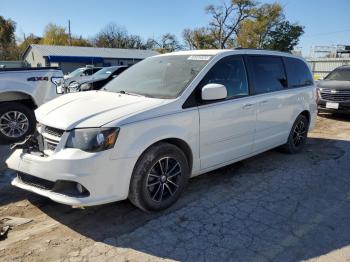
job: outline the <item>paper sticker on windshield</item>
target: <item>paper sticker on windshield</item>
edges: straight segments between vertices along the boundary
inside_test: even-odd
[[[207,61],[212,57],[210,56],[200,56],[194,55],[196,56],[192,56],[188,57],[188,60],[192,60],[203,61]]]

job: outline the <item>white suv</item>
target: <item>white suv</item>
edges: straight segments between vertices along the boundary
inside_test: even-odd
[[[317,110],[315,89],[309,68],[301,58],[284,53],[256,50],[208,50],[179,52],[148,58],[127,70],[100,90],[64,95],[36,109],[38,124],[37,136],[29,139],[15,150],[7,161],[9,167],[17,171],[18,175],[11,183],[15,186],[40,194],[60,203],[76,206],[89,206],[127,199],[143,210],[159,210],[168,207],[178,199],[189,178],[252,156],[281,145],[290,153],[298,152],[304,144],[309,130],[314,126]]]

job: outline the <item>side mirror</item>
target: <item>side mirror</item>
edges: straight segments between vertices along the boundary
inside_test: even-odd
[[[201,93],[202,100],[208,101],[209,100],[218,100],[225,99],[227,96],[227,89],[224,85],[218,84],[214,84],[208,84],[203,87]]]

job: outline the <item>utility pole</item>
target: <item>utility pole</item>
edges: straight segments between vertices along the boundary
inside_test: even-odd
[[[71,27],[70,20],[68,20],[68,29],[69,33],[68,31],[69,35],[69,43],[71,46]]]

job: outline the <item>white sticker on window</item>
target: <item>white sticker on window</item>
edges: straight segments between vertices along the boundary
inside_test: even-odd
[[[199,56],[195,55],[197,56],[189,56],[187,60],[191,60],[206,61],[208,60],[212,57],[210,56]]]

